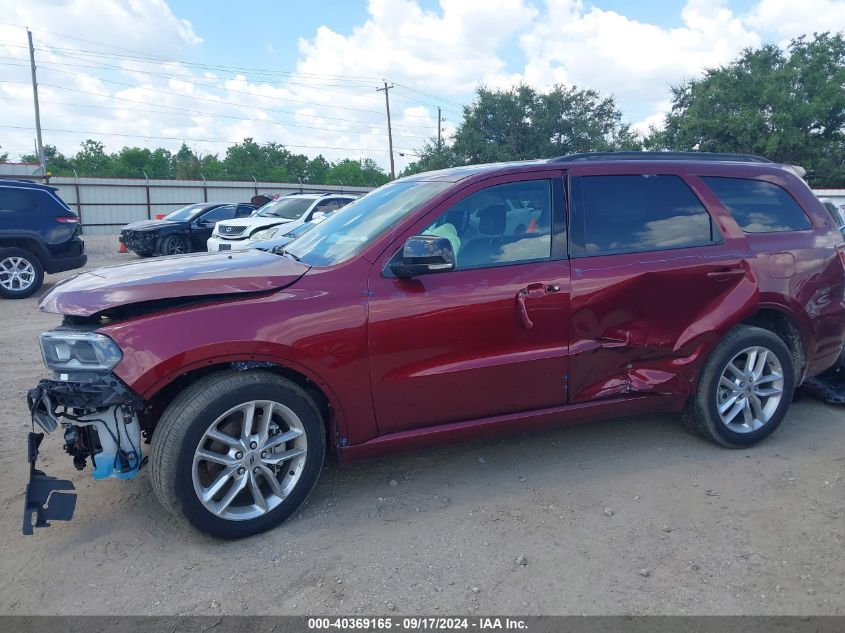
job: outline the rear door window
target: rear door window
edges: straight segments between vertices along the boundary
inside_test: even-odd
[[[225,220],[231,219],[235,217],[235,206],[231,205],[227,205],[225,206],[221,206],[214,209],[205,214],[201,218],[201,222],[206,223],[214,223]]]
[[[793,197],[779,186],[769,182],[749,179],[718,177],[702,177],[706,184],[711,188],[744,231],[750,233],[778,232],[812,229],[812,223]]]
[[[708,245],[722,240],[704,206],[682,178],[672,175],[648,175],[615,175],[579,176],[571,178],[572,233],[574,240],[583,242],[573,249],[573,256],[592,256],[650,251]]]

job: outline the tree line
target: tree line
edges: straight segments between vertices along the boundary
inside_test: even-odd
[[[90,139],[83,141],[80,150],[75,155],[65,156],[52,145],[45,145],[47,169],[53,176],[124,177],[159,179],[255,180],[267,182],[294,182],[358,186],[380,186],[389,180],[387,173],[372,159],[355,160],[349,159],[331,162],[321,155],[314,158],[288,151],[283,145],[272,142],[260,144],[251,138],[230,146],[222,158],[215,154],[199,155],[184,143],[175,154],[164,148],[152,149],[126,146],[116,153],[107,153],[102,142]],[[21,156],[24,162],[39,162],[35,154]]]
[[[773,44],[743,51],[732,63],[706,70],[701,76],[671,87],[672,105],[661,126],[638,135],[624,119],[613,98],[589,89],[558,85],[545,92],[523,85],[507,90],[477,89],[473,102],[463,108],[463,116],[452,138],[442,143],[433,138],[424,143],[417,157],[400,175],[477,163],[544,158],[579,152],[622,150],[659,150],[724,152],[758,154],[778,162],[804,166],[810,184],[817,187],[845,187],[845,35],[824,33],[795,39],[783,49]],[[283,145],[271,142],[260,145],[250,138],[228,148],[222,158],[212,154],[199,156],[184,144],[178,152],[128,147],[108,155],[102,143],[88,139],[76,154],[67,157],[46,145],[48,170],[59,175],[100,176],[138,176],[144,173],[150,178],[227,179],[380,186],[390,178],[373,159],[330,162],[320,155],[315,158],[289,152]],[[21,158],[37,163],[34,155]]]

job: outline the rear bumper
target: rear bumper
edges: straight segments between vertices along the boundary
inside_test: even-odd
[[[56,273],[83,267],[87,262],[87,257],[84,253],[84,241],[79,238],[74,238],[63,248],[61,253],[57,254],[51,253],[48,259],[44,260],[44,270],[48,273]]]

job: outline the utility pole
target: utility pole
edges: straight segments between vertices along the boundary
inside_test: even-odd
[[[438,135],[438,141],[437,146],[439,152],[442,148],[441,123],[441,109],[438,105],[438,127],[437,131]]]
[[[47,173],[46,168],[46,160],[43,146],[41,128],[39,103],[37,85],[36,71],[33,41],[31,32],[27,27],[27,32],[31,65],[32,86],[33,90],[37,142],[37,151],[41,168],[42,175],[46,177]]]
[[[388,94],[390,89],[394,87],[392,83],[389,87],[386,80],[384,80],[384,88],[376,88],[376,91],[383,91],[385,94],[385,98],[387,118],[389,146],[390,162],[390,173],[391,179],[395,179],[395,172],[393,148],[392,137],[391,119],[390,115],[389,100]]]

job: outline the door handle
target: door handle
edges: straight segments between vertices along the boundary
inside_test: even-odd
[[[533,327],[533,323],[528,314],[526,303],[526,298],[529,292],[527,289],[522,289],[516,293],[516,305],[522,326],[527,330],[531,329]]]
[[[743,268],[719,268],[721,269],[714,270],[707,273],[707,277],[719,281],[725,281],[740,276],[744,276],[747,271]]]
[[[558,284],[546,284],[537,282],[529,284],[518,291],[515,298],[517,310],[522,324],[525,329],[532,329],[533,323],[528,314],[526,303],[527,298],[540,298],[546,295],[559,292],[561,289]]]

